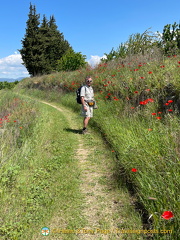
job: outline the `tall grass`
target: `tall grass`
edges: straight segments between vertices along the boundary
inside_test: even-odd
[[[179,79],[180,71],[180,56],[172,56],[165,58],[149,59],[133,57],[130,62],[113,61],[108,64],[101,64],[95,69],[83,69],[73,72],[63,72],[31,79],[24,79],[18,86],[17,90],[22,91],[22,89],[28,93],[50,100],[60,102],[78,111],[79,107],[76,103],[75,98],[75,91],[80,84],[84,81],[85,76],[90,75],[93,77],[97,103],[99,107],[91,121],[92,126],[96,126],[110,144],[118,159],[117,171],[121,179],[126,179],[126,184],[130,183],[135,195],[147,211],[146,222],[152,223],[151,229],[159,229],[159,234],[153,235],[154,239],[178,239],[178,230],[180,225],[179,200],[179,184],[180,180],[179,169],[179,165],[180,147],[179,143],[180,137],[179,122],[180,100],[179,96],[180,92],[180,83]],[[164,211],[171,211],[175,217],[168,220],[164,219],[162,215]],[[161,229],[173,230],[170,235],[160,233]]]
[[[11,91],[1,91],[0,104],[0,117],[1,121],[0,134],[0,197],[1,201],[0,216],[0,239],[16,240],[25,239],[32,239],[33,234],[36,232],[40,233],[41,228],[59,211],[58,217],[61,218],[61,225],[71,228],[84,226],[85,221],[80,211],[82,201],[82,197],[79,188],[79,179],[80,171],[78,167],[77,161],[74,157],[74,151],[77,147],[76,137],[71,133],[63,130],[68,127],[67,119],[57,110],[26,97],[19,96]],[[77,215],[76,220],[72,219],[71,215]]]

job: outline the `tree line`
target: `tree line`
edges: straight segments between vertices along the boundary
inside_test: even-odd
[[[22,47],[19,51],[22,57],[23,63],[31,76],[36,76],[50,73],[54,71],[72,71],[84,66],[87,64],[85,60],[86,56],[81,54],[81,52],[75,52],[70,44],[64,37],[63,33],[58,30],[54,16],[52,15],[49,20],[44,15],[41,23],[40,20],[40,14],[36,14],[36,7],[30,4],[30,11],[29,11],[25,36],[22,40]],[[130,35],[129,39],[125,43],[121,43],[116,50],[112,49],[109,53],[105,53],[106,59],[101,61],[107,62],[114,59],[120,58],[124,58],[130,55],[152,53],[155,48],[161,51],[163,55],[177,55],[180,51],[180,24],[175,23],[173,24],[168,24],[164,26],[163,32],[161,35],[159,32],[155,33],[151,32],[148,28],[143,34],[138,33]]]
[[[112,59],[123,58],[130,55],[140,54],[144,55],[149,52],[149,53],[153,51],[156,48],[160,50],[163,55],[175,55],[179,53],[180,53],[180,25],[175,22],[173,23],[175,24],[169,24],[165,25],[163,29],[163,33],[161,34],[158,32],[154,33],[148,29],[143,33],[142,34],[138,33],[130,35],[129,39],[124,43],[121,43],[117,49],[112,48],[112,49],[109,53],[105,53],[106,59],[102,60],[105,62],[112,60]]]
[[[28,19],[26,23],[26,30],[25,35],[21,42],[22,42],[22,47],[19,51],[22,57],[23,63],[26,68],[31,76],[35,76],[50,73],[54,71],[67,70],[75,70],[82,66],[86,64],[85,60],[86,56],[83,55],[79,52],[76,53],[65,38],[63,34],[58,29],[54,16],[51,15],[49,21],[44,14],[43,18],[41,23],[40,20],[40,14],[37,14],[35,5],[30,4]]]
[[[5,82],[0,82],[0,90],[5,89],[11,89],[15,87],[15,84],[16,86],[19,82],[20,81],[11,82],[3,81]]]

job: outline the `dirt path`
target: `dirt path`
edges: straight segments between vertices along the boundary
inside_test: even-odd
[[[77,134],[78,148],[75,156],[79,163],[79,168],[81,172],[81,182],[80,189],[84,198],[84,203],[82,207],[82,212],[87,221],[86,225],[79,229],[79,233],[72,238],[72,234],[69,239],[91,240],[98,239],[108,239],[112,240],[119,239],[135,239],[133,238],[126,238],[116,230],[127,223],[126,215],[128,210],[125,208],[131,205],[131,200],[127,192],[124,192],[118,188],[117,183],[113,175],[115,165],[112,160],[113,158],[112,154],[103,143],[103,140],[96,133],[92,132],[86,135]],[[78,129],[80,124],[77,120],[77,115],[73,113],[69,110],[63,107],[58,107],[53,104],[42,101],[41,102],[50,106],[62,112],[68,121],[72,129]],[[61,226],[62,230],[66,228],[65,221],[54,216],[51,220],[50,228],[55,228]],[[68,239],[67,234],[64,238],[62,234],[59,234],[58,238],[51,235],[50,240],[58,239]],[[121,212],[123,208],[124,213]]]

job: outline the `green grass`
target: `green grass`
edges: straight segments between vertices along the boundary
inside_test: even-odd
[[[34,232],[40,232],[40,229],[46,225],[47,221],[53,217],[57,210],[61,209],[60,213],[66,227],[74,228],[78,225],[84,226],[85,221],[80,211],[82,201],[82,197],[79,188],[79,177],[80,173],[77,165],[77,161],[74,157],[74,150],[77,146],[76,136],[64,130],[68,125],[66,118],[59,111],[43,104],[39,104],[27,98],[17,96],[11,92],[8,94],[4,93],[2,101],[8,101],[11,111],[11,120],[8,124],[4,125],[5,132],[0,136],[1,144],[1,152],[2,156],[1,161],[2,166],[0,170],[0,186],[1,208],[0,212],[1,218],[1,222],[0,233],[1,239],[31,239]],[[12,105],[12,101],[18,98],[21,103],[21,107]],[[76,215],[76,220],[72,219],[71,215]],[[28,134],[22,133],[18,134],[18,131],[24,131]],[[18,126],[12,121],[16,119]],[[28,113],[34,116],[30,119]],[[23,126],[23,128],[19,130],[19,126]],[[26,124],[29,119],[29,125]],[[5,138],[9,135],[8,140]]]
[[[147,211],[146,222],[149,217],[152,222],[152,229],[173,229],[172,235],[160,234],[154,234],[154,239],[177,239],[179,226],[179,187],[178,183],[180,180],[178,171],[179,167],[180,146],[179,145],[179,100],[180,87],[179,83],[180,65],[180,56],[163,58],[161,61],[146,61],[142,58],[136,59],[134,58],[132,62],[125,61],[124,65],[118,61],[107,64],[102,64],[94,70],[84,69],[74,72],[63,72],[32,79],[25,79],[17,87],[16,91],[24,91],[28,94],[60,103],[78,112],[80,107],[75,101],[75,91],[86,75],[91,75],[94,80],[94,87],[96,94],[96,98],[99,109],[95,111],[95,115],[91,122],[91,126],[102,134],[115,153],[118,159],[117,170],[119,174],[119,180],[124,186],[129,186],[135,195]],[[172,211],[174,215],[174,219],[166,220],[161,217],[164,211]],[[154,100],[142,106],[140,102],[150,98]],[[138,172],[131,172],[132,168],[136,168]],[[169,100],[174,101],[167,105]]]

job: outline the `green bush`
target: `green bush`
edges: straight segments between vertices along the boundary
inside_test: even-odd
[[[77,52],[77,53],[72,50],[68,50],[66,54],[59,60],[58,61],[58,68],[57,66],[58,71],[73,71],[78,69],[86,65],[86,64],[85,60],[86,56],[81,54],[81,52]]]

